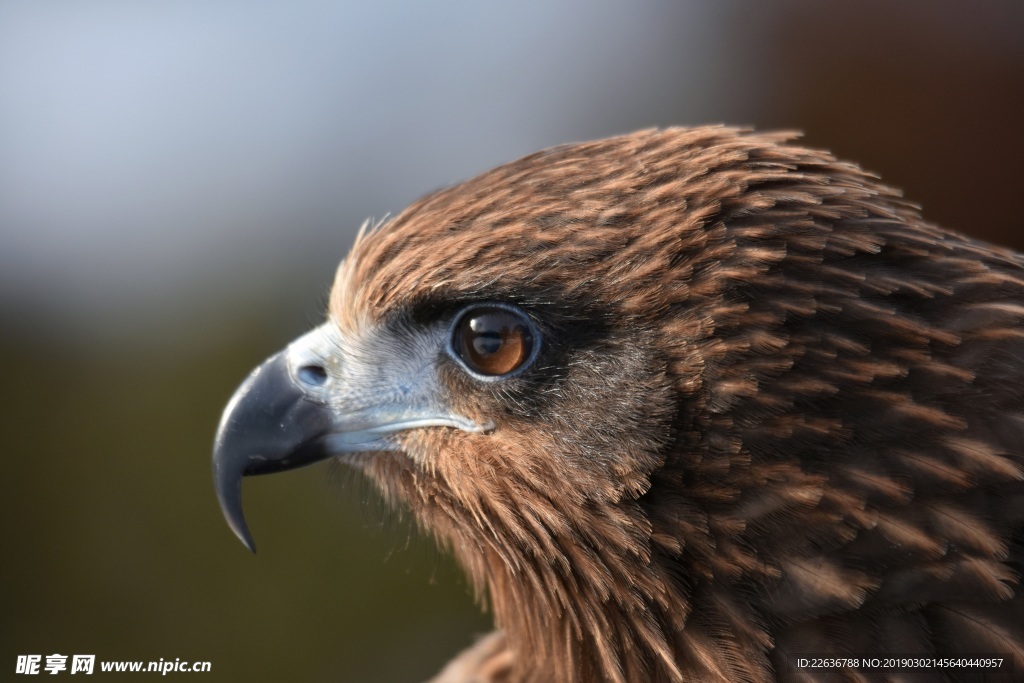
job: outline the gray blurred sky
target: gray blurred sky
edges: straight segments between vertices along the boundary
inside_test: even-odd
[[[217,310],[270,296],[297,296],[323,290],[361,220],[398,211],[415,197],[545,146],[653,126],[725,123],[807,129],[815,143],[844,153],[861,151],[844,140],[924,135],[918,153],[940,148],[949,138],[936,116],[962,131],[976,122],[948,112],[985,106],[976,96],[943,91],[942,79],[963,65],[964,73],[948,89],[998,76],[990,65],[1022,60],[1020,0],[992,0],[971,4],[920,2],[668,2],[577,1],[504,4],[460,2],[218,1],[209,0],[40,2],[0,0],[0,306],[89,335],[135,333],[164,335],[183,320],[212,319]],[[923,88],[919,112],[898,93]],[[831,116],[840,132],[813,137]],[[987,93],[1022,86],[993,82]],[[840,122],[841,112],[865,111]],[[981,109],[975,118],[996,121]]]
[[[288,273],[305,264],[318,270],[325,285],[362,219],[397,211],[416,196],[547,145],[670,123],[644,114],[685,102],[679,123],[720,120],[737,98],[712,86],[737,50],[712,50],[731,11],[725,3],[653,4],[641,11],[625,2],[526,3],[507,13],[491,2],[370,3],[300,0],[286,3],[230,2],[0,2],[0,280],[5,304],[28,304],[39,314],[81,324],[83,334],[129,317],[158,331],[179,316],[253,297],[253,288],[280,288]],[[716,96],[685,99],[686,92],[710,93]]]

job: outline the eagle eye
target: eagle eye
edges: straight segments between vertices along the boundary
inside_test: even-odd
[[[514,308],[494,305],[487,305],[468,308],[457,320],[453,329],[452,350],[471,372],[490,378],[506,376],[524,367],[533,359],[536,345],[533,325],[526,315]]]

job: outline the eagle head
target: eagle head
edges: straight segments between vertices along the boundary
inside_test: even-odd
[[[856,167],[787,142],[791,136],[714,127],[652,131],[545,150],[419,200],[395,218],[363,230],[337,272],[326,321],[259,366],[231,398],[217,433],[213,464],[217,493],[230,526],[250,549],[254,548],[241,511],[241,477],[292,468],[331,457],[362,471],[453,553],[492,608],[502,635],[486,643],[492,667],[508,680],[771,680],[790,671],[798,653],[934,652],[1013,645],[1021,658],[1020,528],[1024,514],[1022,439],[1024,270],[1020,258],[923,223],[914,207]]]

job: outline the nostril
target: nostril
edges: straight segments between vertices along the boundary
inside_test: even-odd
[[[321,386],[325,384],[327,380],[327,373],[323,367],[315,365],[306,365],[298,369],[297,374],[298,378],[305,384],[313,386]]]

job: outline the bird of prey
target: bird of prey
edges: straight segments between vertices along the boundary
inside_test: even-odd
[[[706,127],[653,130],[542,151],[421,199],[392,219],[363,231],[338,269],[325,322],[258,367],[230,399],[216,437],[213,466],[219,501],[234,532],[252,549],[241,506],[241,477],[293,468],[331,457],[362,471],[453,553],[494,615],[497,630],[455,659],[436,680],[534,682],[905,680],[1012,680],[1024,667],[1024,256],[927,224],[915,206],[857,166],[793,142],[794,134]]]

